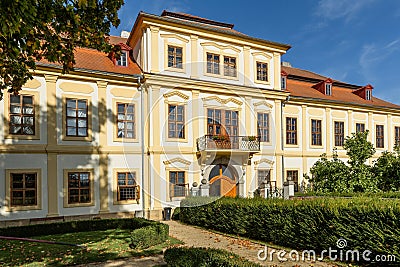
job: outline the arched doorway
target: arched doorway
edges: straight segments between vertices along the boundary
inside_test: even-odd
[[[238,188],[237,189],[235,170],[231,167],[223,164],[219,164],[214,166],[210,173],[209,177],[210,189],[210,196],[221,196],[236,197]]]

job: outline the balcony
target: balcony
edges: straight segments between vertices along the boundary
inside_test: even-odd
[[[206,135],[197,139],[197,148],[199,152],[206,151],[219,151],[242,152],[246,152],[254,154],[260,151],[260,141],[259,137],[251,136],[233,136],[211,135]]]

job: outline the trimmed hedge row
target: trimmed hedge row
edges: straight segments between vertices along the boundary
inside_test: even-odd
[[[122,218],[118,219],[98,219],[92,220],[72,221],[33,225],[12,227],[0,228],[0,236],[23,237],[30,237],[35,236],[59,234],[79,232],[93,231],[113,229],[128,229],[132,230],[153,225],[159,225],[160,223],[154,221],[150,221],[142,218]]]
[[[400,199],[400,192],[388,192],[368,193],[342,193],[334,192],[328,193],[316,192],[310,191],[312,192],[304,193],[295,193],[295,197],[310,197],[314,196],[319,197],[364,197],[383,198]]]
[[[335,248],[338,239],[343,238],[347,240],[347,249],[369,250],[374,253],[394,255],[400,259],[400,201],[371,198],[336,199],[332,198],[319,198],[303,200],[261,199],[243,199],[223,198],[202,206],[197,206],[205,200],[197,198],[188,198],[182,202],[179,217],[182,222],[207,228],[230,234],[240,235],[253,239],[272,243],[283,246],[299,249],[312,249],[321,251],[330,247]]]
[[[156,223],[158,224],[153,224],[142,228],[133,230],[131,236],[132,243],[130,248],[139,249],[144,249],[164,242],[168,239],[169,235],[169,226],[161,223]]]
[[[167,263],[167,266],[180,267],[194,267],[192,266],[201,267],[257,267],[261,266],[261,265],[247,261],[247,260],[239,257],[238,255],[222,250],[206,248],[197,248],[173,247],[166,250],[164,254],[164,259]]]

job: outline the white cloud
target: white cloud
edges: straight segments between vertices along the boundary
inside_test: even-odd
[[[361,10],[376,1],[374,0],[364,0],[360,1],[342,0],[320,0],[317,7],[316,12],[315,10],[316,15],[324,18],[328,20],[340,19],[344,19],[347,21],[352,20],[359,12]]]
[[[376,71],[386,68],[386,61],[391,59],[389,58],[400,51],[400,38],[398,38],[385,44],[379,43],[378,44],[374,43],[364,45],[361,51],[359,59],[360,70],[362,75],[369,80],[378,80],[380,79],[379,75]]]

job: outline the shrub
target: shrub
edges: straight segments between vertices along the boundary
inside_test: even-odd
[[[382,198],[399,199],[400,197],[400,191],[398,192],[387,192],[367,193],[349,193],[329,192],[321,192],[309,191],[311,192],[303,193],[297,192],[295,193],[295,197],[342,197],[346,198],[355,197],[363,197]]]
[[[298,249],[313,249],[321,251],[330,247],[335,248],[338,239],[343,238],[347,240],[348,248],[363,251],[368,249],[374,253],[385,254],[392,254],[400,259],[400,201],[395,199],[389,200],[363,197],[349,199],[341,198],[318,198],[303,200],[261,199],[235,199],[223,198],[203,206],[191,207],[190,201],[200,202],[195,199],[188,199],[183,201],[180,213],[180,220],[186,223],[203,227],[234,235],[241,235],[253,239]]]
[[[169,248],[165,251],[164,256],[165,261],[167,262],[168,266],[181,267],[194,267],[192,266],[201,267],[257,267],[261,265],[247,261],[235,254],[222,250],[213,249],[207,248],[186,248],[182,247],[178,248],[174,247],[175,248]]]
[[[131,248],[138,249],[144,249],[164,242],[168,239],[169,233],[169,225],[159,223],[155,223],[148,226],[141,228],[133,230],[131,236]]]

